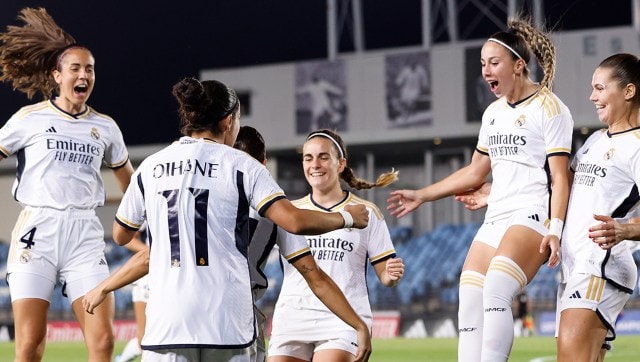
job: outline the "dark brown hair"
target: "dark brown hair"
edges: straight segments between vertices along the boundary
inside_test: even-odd
[[[222,131],[217,124],[229,115],[235,116],[240,108],[239,100],[235,91],[221,82],[214,80],[205,81],[201,82],[195,78],[189,77],[180,81],[173,86],[172,93],[179,103],[179,115],[181,122],[181,133],[184,135],[190,135],[196,131],[210,131],[215,135],[221,135]]]
[[[358,190],[365,189],[370,189],[374,187],[384,187],[398,180],[398,171],[393,171],[385,173],[379,176],[375,183],[374,183],[358,178],[353,171],[347,164],[339,177],[342,179],[351,187]],[[332,147],[337,151],[339,157],[342,156],[342,158],[348,159],[347,150],[343,140],[336,132],[326,129],[315,131],[309,134],[306,139],[307,141],[316,137],[323,137],[331,140]]]
[[[619,53],[608,57],[601,62],[598,67],[603,68],[612,69],[611,77],[618,82],[619,87],[622,88],[629,84],[634,84],[636,91],[632,102],[637,106],[640,105],[640,60],[636,55],[625,53]]]
[[[76,44],[75,39],[58,26],[44,8],[23,8],[17,18],[23,22],[24,26],[8,26],[6,32],[0,34],[0,68],[2,72],[0,76],[0,81],[11,82],[14,89],[25,93],[30,100],[36,93],[40,92],[44,99],[50,98],[57,86],[51,73],[57,66],[67,50],[76,47],[88,50],[84,47]]]

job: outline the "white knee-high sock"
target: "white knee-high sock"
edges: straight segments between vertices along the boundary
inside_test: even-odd
[[[523,271],[512,259],[502,256],[497,256],[492,259],[485,279],[483,304],[484,308],[484,328],[482,348],[482,362],[507,361],[513,344],[514,324],[511,305],[513,299],[517,294],[527,283],[527,278]]]
[[[132,338],[134,339],[129,340],[122,353],[120,356],[120,361],[126,362],[131,361],[137,357],[141,355],[142,352],[139,345],[138,340],[137,338]]]
[[[483,274],[473,271],[463,271],[460,276],[459,297],[458,326],[459,331],[458,362],[469,362],[480,361],[482,343],[483,327],[483,310],[482,306],[483,298],[483,285],[485,277]]]

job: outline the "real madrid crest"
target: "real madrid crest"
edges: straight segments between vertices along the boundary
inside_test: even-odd
[[[613,156],[615,149],[616,148],[611,148],[603,155],[604,160],[610,160]]]
[[[515,125],[516,127],[520,127],[524,126],[526,120],[526,116],[523,114],[521,115],[520,115],[518,119],[515,121]]]
[[[91,130],[91,137],[96,140],[100,139],[100,135],[95,127],[94,126]]]
[[[19,258],[20,262],[24,264],[25,264],[31,261],[32,257],[31,253],[29,250],[25,249],[22,252],[22,253]]]

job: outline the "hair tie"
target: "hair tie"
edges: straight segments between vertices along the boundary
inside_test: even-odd
[[[313,138],[317,136],[320,136],[325,137],[332,141],[336,146],[340,154],[340,158],[345,158],[344,153],[341,146],[339,144],[333,137],[328,134],[321,131],[317,131],[319,132],[312,133],[307,137],[306,141],[308,141]]]
[[[523,59],[514,49],[502,41],[499,40],[495,38],[489,38],[488,41],[491,41],[499,44],[503,46],[513,53],[519,59]]]

